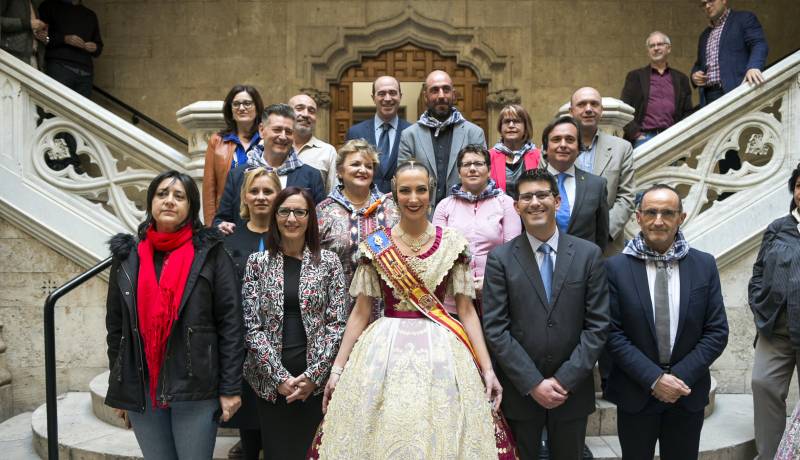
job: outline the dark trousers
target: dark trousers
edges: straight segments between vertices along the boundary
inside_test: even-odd
[[[586,428],[588,417],[582,417],[570,420],[554,420],[545,413],[545,416],[530,420],[508,420],[518,446],[521,460],[538,460],[543,428],[547,428],[548,433],[550,458],[560,460],[581,460],[583,456],[583,449],[585,441]]]
[[[656,441],[659,442],[660,459],[665,460],[690,460],[698,458],[700,436],[704,418],[704,411],[690,412],[673,405],[662,413],[652,414],[629,414],[617,409],[617,416],[618,434],[624,460],[653,460]]]
[[[46,62],[46,73],[54,79],[87,98],[91,96],[92,88],[93,76],[91,72],[80,69],[72,65],[63,63],[59,61],[55,61],[51,60]]]
[[[705,105],[707,105],[722,97],[725,93],[721,86],[717,86],[712,88],[704,88]]]
[[[323,418],[321,407],[322,399],[322,394],[309,396],[305,401],[297,401],[287,404],[285,396],[278,395],[277,402],[271,403],[259,397],[258,410],[261,429],[261,440],[265,459],[274,460],[305,460],[308,449],[311,445],[317,429]]]

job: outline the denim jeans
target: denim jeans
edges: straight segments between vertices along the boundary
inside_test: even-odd
[[[634,146],[634,148],[636,148],[650,140],[658,134],[658,132],[654,131],[650,131],[652,132],[642,132],[639,138],[635,141]]]
[[[218,399],[171,402],[167,408],[153,408],[148,397],[144,414],[129,410],[128,415],[144,458],[148,460],[199,460],[212,459],[218,425],[217,421],[220,404]]]

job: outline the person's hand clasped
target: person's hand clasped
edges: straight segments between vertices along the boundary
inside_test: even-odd
[[[84,44],[84,48],[87,52],[92,53],[96,52],[97,48],[97,47],[96,43],[92,42],[85,42]]]
[[[553,376],[552,378],[545,379],[530,392],[530,394],[538,404],[547,409],[553,409],[564,403],[568,397],[568,393]]]
[[[217,227],[219,231],[225,235],[229,235],[233,233],[236,227],[237,226],[233,223],[229,222],[221,222]]]
[[[241,397],[237,395],[235,396],[221,396],[219,397],[222,414],[220,420],[223,422],[228,422],[233,416],[237,412],[241,405]]]
[[[340,377],[340,374],[331,373],[329,378],[324,389],[322,405],[322,411],[324,415],[326,413],[328,404],[331,398]]]
[[[689,395],[691,393],[691,389],[681,380],[676,376],[669,374],[663,374],[659,379],[653,389],[652,394],[659,400],[666,403],[675,403],[680,397]]]
[[[287,397],[287,403],[291,403],[298,400],[305,401],[313,392],[317,387],[317,385],[311,381],[306,375],[300,375],[300,376],[288,379],[289,385],[295,388],[292,394]]]
[[[78,36],[73,34],[71,34],[69,35],[64,36],[64,42],[74,47],[85,49],[85,41]]]
[[[488,400],[492,405],[492,410],[496,412],[499,408],[502,401],[502,395],[503,389],[492,369],[483,373],[483,378],[485,386],[486,396]]]

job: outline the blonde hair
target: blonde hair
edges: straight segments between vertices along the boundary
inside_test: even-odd
[[[249,209],[245,201],[246,191],[251,187],[253,182],[259,177],[266,176],[275,188],[276,194],[280,192],[282,188],[280,180],[277,174],[273,171],[269,171],[263,167],[258,167],[244,172],[244,180],[240,192],[240,215],[242,219],[246,220],[250,219],[250,214]]]
[[[338,150],[335,165],[337,172],[339,172],[343,166],[347,156],[354,153],[360,153],[373,163],[373,169],[377,172],[379,164],[379,155],[375,148],[363,139],[353,139],[348,141]]]

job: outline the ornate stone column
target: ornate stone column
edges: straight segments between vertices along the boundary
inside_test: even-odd
[[[500,112],[504,106],[512,104],[521,104],[521,98],[516,88],[508,88],[488,93],[486,102],[489,109],[489,116],[487,130],[486,134],[487,138],[487,144],[490,148],[499,141],[499,135],[495,128],[498,121]]]
[[[3,325],[0,323],[0,423],[11,417],[13,411],[12,402],[11,385],[12,377],[9,371],[5,366],[5,359],[3,355],[7,349],[2,337]]]
[[[223,101],[198,101],[176,111],[177,121],[189,132],[188,141],[188,153],[191,159],[186,167],[192,177],[193,177],[201,184],[203,175],[204,157],[208,141],[212,135],[218,132],[226,126],[222,112]]]
[[[305,94],[312,98],[317,105],[317,118],[314,136],[327,142],[332,143],[332,140],[328,139],[330,131],[330,115],[331,97],[329,91],[323,91],[310,87],[305,88],[301,88],[300,93]]]
[[[602,97],[603,113],[598,128],[604,132],[623,138],[623,129],[626,124],[633,120],[635,109],[622,101],[618,99],[610,97]],[[560,107],[558,115],[560,116],[569,114],[569,101]]]

